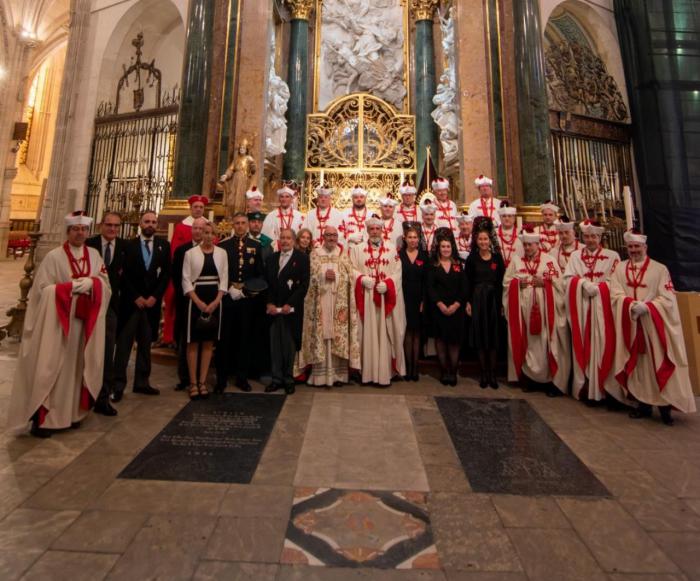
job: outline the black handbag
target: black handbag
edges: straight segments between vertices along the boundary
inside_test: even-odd
[[[217,330],[219,321],[218,320],[218,316],[215,317],[214,314],[201,313],[195,322],[195,329],[197,332],[204,333],[211,332]]]

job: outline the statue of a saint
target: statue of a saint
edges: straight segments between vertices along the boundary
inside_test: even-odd
[[[254,159],[249,152],[250,148],[248,139],[243,139],[239,147],[236,157],[219,180],[223,185],[224,189],[224,203],[226,214],[226,219],[230,220],[236,212],[246,212],[246,199],[245,195],[251,184],[251,179],[256,173],[256,164]]]

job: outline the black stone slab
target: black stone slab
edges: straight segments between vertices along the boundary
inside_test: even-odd
[[[436,397],[437,403],[465,473],[473,490],[479,492],[527,495],[556,495],[609,496],[607,489],[571,450],[541,418],[526,400],[514,399],[496,399]]]
[[[263,451],[285,400],[283,396],[272,395],[228,393],[206,399],[189,402],[168,424],[134,459],[120,474],[118,478],[207,482],[230,483],[250,483]]]

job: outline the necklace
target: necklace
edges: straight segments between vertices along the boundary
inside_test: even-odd
[[[634,297],[637,300],[637,288],[644,288],[647,286],[643,282],[644,277],[650,261],[649,257],[646,258],[639,270],[630,259],[626,266],[626,278],[628,286],[633,289]]]
[[[394,223],[394,218],[392,217],[388,225],[384,224],[383,229],[383,236],[385,240],[389,240],[389,235],[392,231],[393,233]]]
[[[535,277],[539,268],[541,256],[541,252],[538,251],[533,261],[526,257],[523,257],[523,262],[528,274],[532,277]]]
[[[452,222],[453,218],[451,212],[451,205],[449,199],[444,207],[436,198],[435,203],[437,208],[441,213],[441,219],[447,220],[450,229],[454,230]]]
[[[426,231],[426,230],[425,226],[422,227],[423,235],[426,241],[427,250],[430,251],[430,250],[432,246],[432,241],[436,228],[434,224],[431,229],[432,230]]]
[[[66,241],[63,246],[68,258],[73,278],[80,278],[89,276],[91,269],[89,254],[87,247],[84,244],[82,248],[83,255],[81,259],[76,259],[71,250],[68,242]]]
[[[595,253],[590,253],[587,248],[584,247],[581,254],[581,258],[588,271],[589,278],[593,279],[594,270],[598,260],[602,252],[602,247],[598,248]]]
[[[316,209],[316,213],[319,231],[319,237],[318,239],[319,243],[323,243],[323,233],[325,229],[326,224],[330,216],[331,208],[330,206],[327,210],[325,216],[321,217],[318,206]]]
[[[375,259],[374,251],[374,247],[371,242],[368,241],[368,251],[370,258],[367,264],[370,268],[374,270],[374,274],[375,280],[379,281],[379,268],[381,261],[381,257],[385,250],[383,240],[380,244],[377,257]]]
[[[406,210],[403,205],[400,207],[399,212],[402,216],[404,221],[417,221],[417,205],[412,205],[410,210]]]
[[[480,200],[480,204],[482,212],[482,215],[486,217],[493,218],[493,214],[494,208],[493,200],[491,197],[490,202],[490,206],[487,210],[487,208],[485,204],[485,199],[487,198],[481,197]]]
[[[285,216],[282,212],[281,208],[278,208],[278,213],[280,224],[280,230],[285,229],[290,229],[292,224],[293,216],[293,211],[294,210],[290,209],[289,213]],[[285,222],[285,218],[287,219]]]

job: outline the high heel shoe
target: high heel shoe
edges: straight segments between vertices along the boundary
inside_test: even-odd
[[[497,380],[496,375],[493,371],[489,374],[489,378],[488,385],[493,389],[498,389],[499,385]]]
[[[488,385],[488,381],[485,373],[483,372],[482,371],[480,378],[479,384],[480,388],[485,389]]]
[[[194,384],[190,384],[188,392],[189,398],[190,400],[194,400],[198,399],[200,395],[199,390],[197,384],[192,383]]]
[[[200,398],[205,399],[209,398],[209,392],[207,387],[206,382],[204,382],[198,384],[198,389]]]

